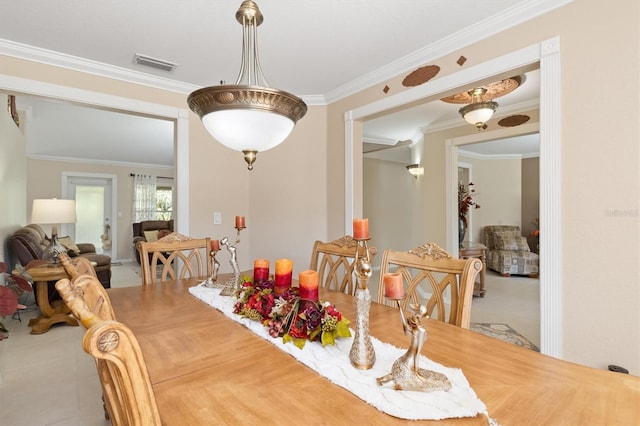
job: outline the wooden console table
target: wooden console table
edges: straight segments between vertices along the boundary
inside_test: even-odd
[[[474,286],[474,291],[473,295],[477,297],[484,297],[485,293],[486,293],[485,286],[486,258],[487,247],[484,245],[479,243],[464,241],[459,248],[459,257],[463,259],[470,258],[479,258],[482,262],[483,267],[479,274],[480,282],[476,282]]]
[[[25,270],[32,278],[36,286],[36,293],[35,295],[41,315],[36,318],[31,319],[28,324],[31,328],[31,334],[41,334],[47,332],[52,325],[63,322],[69,325],[78,326],[77,320],[71,315],[69,310],[62,300],[56,300],[50,303],[48,291],[48,281],[53,281],[68,277],[65,270],[62,266],[56,266],[42,265]]]

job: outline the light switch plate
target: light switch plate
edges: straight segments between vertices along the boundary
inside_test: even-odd
[[[221,212],[214,212],[213,221],[214,221],[214,225],[220,225],[222,221],[222,217]]]

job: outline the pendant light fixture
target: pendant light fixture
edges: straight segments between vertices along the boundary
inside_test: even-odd
[[[465,106],[459,109],[459,112],[467,122],[476,126],[478,130],[481,130],[485,124],[493,115],[498,106],[498,103],[491,101],[483,101],[482,96],[487,92],[486,88],[480,87],[468,91],[472,103]]]
[[[257,38],[257,28],[263,21],[263,15],[254,1],[245,0],[236,13],[236,20],[242,25],[243,31],[242,60],[239,74],[235,85],[221,85],[202,88],[190,94],[187,101],[191,110],[198,114],[208,132],[220,143],[234,150],[242,151],[249,170],[253,170],[253,163],[258,152],[265,151],[278,145],[290,134],[297,121],[307,113],[307,106],[303,100],[290,93],[281,90],[270,88],[263,74],[259,61]]]

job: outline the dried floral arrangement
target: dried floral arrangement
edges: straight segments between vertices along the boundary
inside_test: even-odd
[[[349,320],[342,316],[336,308],[328,302],[322,303],[300,298],[295,287],[290,289],[284,294],[277,297],[274,293],[274,282],[270,279],[255,284],[249,276],[242,276],[242,285],[236,296],[238,300],[234,306],[234,313],[238,314],[253,320],[262,322],[269,329],[269,333],[273,338],[282,337],[284,343],[291,342],[302,349],[307,341],[320,341],[323,345],[334,344],[336,339],[350,337]]]

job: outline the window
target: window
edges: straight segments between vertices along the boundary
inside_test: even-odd
[[[156,186],[156,220],[170,220],[172,217],[172,195],[173,189],[169,186]]]

